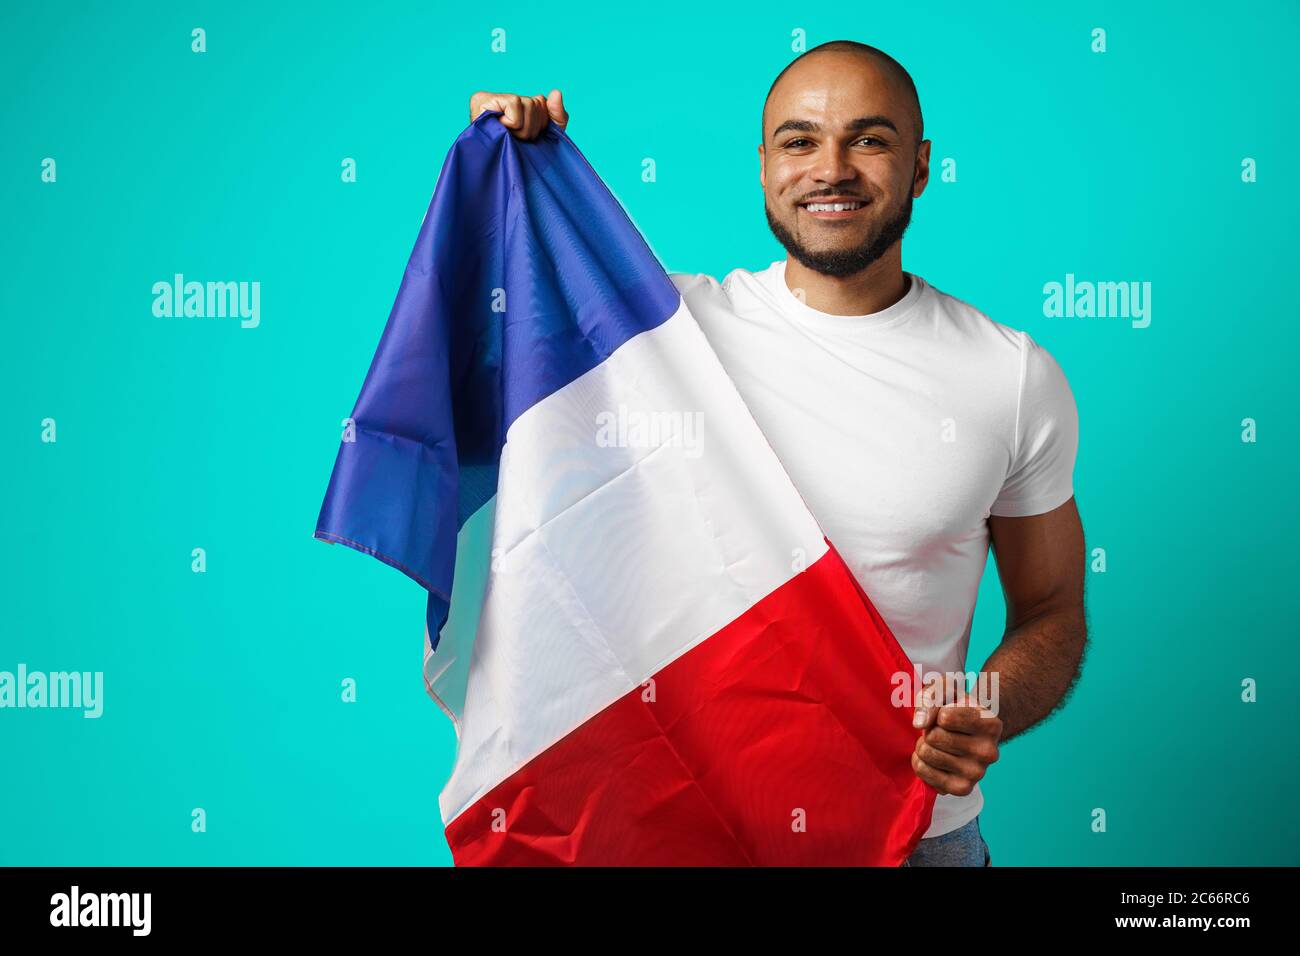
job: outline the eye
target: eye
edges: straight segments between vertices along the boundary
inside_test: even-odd
[[[881,146],[886,145],[883,140],[873,136],[867,136],[858,140],[858,142],[869,142]]]
[[[806,144],[810,141],[805,138],[800,137],[788,141],[784,144],[784,148],[789,148],[793,147],[797,148],[801,144]]]

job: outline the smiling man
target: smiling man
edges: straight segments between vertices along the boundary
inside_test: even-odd
[[[984,797],[978,785],[1005,742],[1040,722],[1061,705],[1077,676],[1086,641],[1083,532],[1072,492],[1079,424],[1073,394],[1056,360],[1027,334],[995,321],[902,268],[902,242],[915,200],[928,185],[930,153],[914,83],[905,69],[881,50],[853,41],[833,41],[801,54],[774,80],[763,109],[759,172],[768,224],[788,256],[757,272],[735,268],[720,281],[704,274],[669,274],[805,501],[917,667],[927,674],[964,674],[976,596],[991,544],[1006,599],[1007,631],[980,671],[996,676],[997,699],[984,709],[957,688],[935,707],[919,702],[913,771],[939,792],[930,826],[909,865],[987,865],[991,857],[978,825]],[[523,140],[537,137],[549,122],[569,122],[557,89],[549,97],[478,93],[471,98],[471,119],[486,109],[501,110],[501,123]]]

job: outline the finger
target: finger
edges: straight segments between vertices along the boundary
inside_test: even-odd
[[[911,757],[913,770],[919,778],[942,794],[966,795],[972,791],[974,785],[970,782],[950,773],[934,768],[921,759],[914,751]]]
[[[976,760],[963,756],[955,755],[936,749],[921,738],[918,742],[915,752],[922,762],[935,770],[955,775],[971,782],[977,781],[985,775],[986,765]]]
[[[476,119],[486,111],[495,111],[504,112],[501,101],[503,95],[483,92],[476,95],[472,102],[472,119]]]
[[[990,712],[977,706],[965,706],[958,704],[947,704],[940,708],[936,718],[936,724],[954,732],[987,736],[1001,736],[1001,721]]]
[[[554,89],[550,93],[546,100],[548,112],[551,119],[555,121],[559,126],[563,127],[567,126],[569,117],[563,103],[562,94],[559,89]]]
[[[520,128],[523,118],[523,103],[520,96],[513,94],[503,94],[497,97],[496,108],[501,110],[503,115],[499,118],[503,125],[512,131]]]
[[[994,712],[988,709],[983,701],[975,694],[962,689],[953,699],[945,702],[953,706],[978,710],[982,718],[991,718],[997,716]]]
[[[531,96],[522,99],[523,119],[521,126],[520,138],[531,140],[536,138],[540,131],[539,113],[544,112],[540,110],[536,96]]]
[[[990,737],[953,732],[940,727],[933,727],[926,731],[921,738],[924,742],[935,749],[957,757],[968,757],[986,764],[994,762],[999,758],[999,750],[997,745]]]
[[[530,140],[540,136],[549,123],[550,119],[545,96],[539,94],[529,98],[530,112],[528,131]]]

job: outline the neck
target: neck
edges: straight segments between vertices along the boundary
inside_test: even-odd
[[[798,296],[801,288],[804,303],[815,310],[833,315],[865,315],[881,311],[901,300],[908,290],[908,283],[901,266],[901,244],[895,244],[887,253],[861,272],[840,278],[824,275],[806,267],[789,255],[786,260],[785,279],[787,286]]]

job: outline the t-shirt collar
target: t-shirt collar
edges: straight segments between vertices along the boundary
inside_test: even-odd
[[[918,276],[905,272],[909,280],[908,290],[900,300],[883,310],[863,315],[836,315],[813,309],[798,298],[787,285],[785,275],[787,260],[782,259],[773,262],[767,271],[768,282],[783,309],[802,325],[829,332],[864,331],[875,331],[896,326],[911,316],[923,293],[926,283]]]

